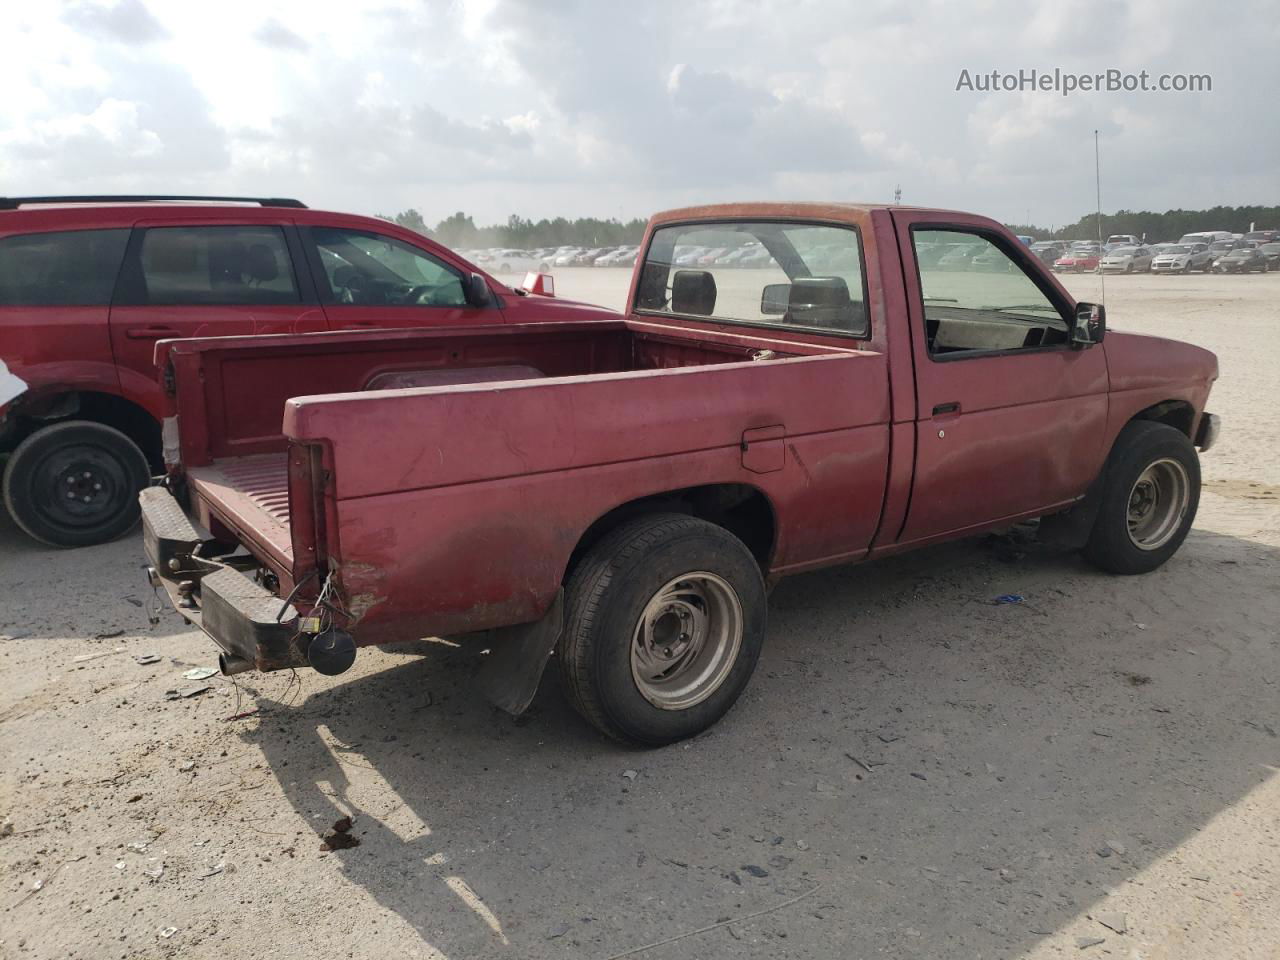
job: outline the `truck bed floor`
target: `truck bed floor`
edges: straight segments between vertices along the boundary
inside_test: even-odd
[[[188,479],[194,490],[209,506],[211,510],[239,532],[250,533],[263,540],[262,546],[277,555],[278,560],[287,562],[292,560],[292,547],[289,521],[287,452],[280,452],[223,459],[206,466],[194,467],[188,471]]]

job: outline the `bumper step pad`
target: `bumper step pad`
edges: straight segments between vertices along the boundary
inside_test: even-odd
[[[312,637],[299,633],[298,612],[259,584],[230,567],[205,574],[201,579],[199,588],[202,619],[201,627],[230,654],[253,663],[257,670],[266,671],[307,665],[306,651]]]

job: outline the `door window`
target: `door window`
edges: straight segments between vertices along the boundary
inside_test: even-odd
[[[990,239],[975,233],[953,230],[912,230],[919,276],[929,354],[937,359],[1069,344],[1070,328],[1059,307],[1023,269],[1021,265]]]
[[[379,234],[338,228],[314,227],[311,231],[330,291],[329,302],[350,305],[373,306],[430,306],[463,307],[467,305],[461,274],[420,249],[394,238]]]
[[[290,257],[282,229],[274,226],[236,225],[232,226],[169,227],[148,228],[145,234],[140,256],[144,303],[152,305],[247,305],[294,304],[300,301]]]
[[[43,306],[105,306],[109,304],[129,236],[129,229],[106,229],[41,233],[9,236],[0,239],[0,305]]]

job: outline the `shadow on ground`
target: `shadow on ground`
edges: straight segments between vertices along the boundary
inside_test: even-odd
[[[474,657],[429,643],[398,649],[416,658],[287,704],[265,702],[261,726],[243,735],[258,745],[298,816],[318,829],[352,813],[360,847],[337,852],[346,882],[363,889],[445,956],[602,957],[808,896],[775,912],[677,941],[644,956],[1019,956],[1060,929],[1269,778],[1280,757],[1274,714],[1280,659],[1274,625],[1280,618],[1280,596],[1225,626],[1218,615],[1241,587],[1276,583],[1280,550],[1196,530],[1182,552],[1161,571],[1139,578],[1108,578],[1061,554],[969,542],[870,565],[811,574],[785,582],[773,593],[766,653],[743,701],[718,727],[692,742],[650,752],[628,750],[599,738],[565,706],[551,668],[529,715],[514,723],[477,700],[467,685]],[[1025,595],[1021,606],[995,606],[990,599],[1005,592]],[[342,936],[341,897],[328,936]]]

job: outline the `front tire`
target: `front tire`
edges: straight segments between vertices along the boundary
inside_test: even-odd
[[[1104,571],[1125,575],[1145,573],[1157,569],[1177,551],[1187,535],[1197,512],[1201,482],[1198,454],[1187,436],[1172,426],[1150,421],[1133,421],[1120,432],[1106,467],[1098,513],[1084,552],[1085,558]]]
[[[767,602],[760,569],[744,543],[722,528],[685,514],[657,514],[637,519],[609,533],[582,558],[565,584],[566,622],[557,651],[562,678],[571,703],[586,719],[609,737],[646,746],[658,746],[690,737],[710,727],[732,707],[750,679],[764,642]]]
[[[149,483],[150,476],[146,456],[130,438],[112,427],[89,421],[66,421],[42,428],[26,438],[13,453],[5,473],[3,488],[4,503],[19,527],[36,540],[57,547],[75,547],[108,542],[128,532],[139,520],[138,492]]]

